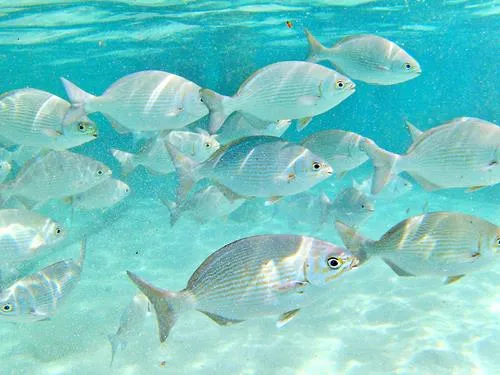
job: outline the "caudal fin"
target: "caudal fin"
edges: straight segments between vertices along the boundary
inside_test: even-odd
[[[312,62],[316,62],[320,61],[324,59],[322,55],[323,55],[326,49],[313,35],[308,29],[304,29],[304,32],[307,38],[309,46],[307,61]]]
[[[167,199],[161,199],[162,203],[167,207],[170,213],[170,225],[174,227],[175,224],[179,219],[182,213],[180,209],[178,204]]]
[[[91,94],[86,92],[68,80],[61,76],[61,80],[68,97],[71,103],[71,107],[67,112],[63,120],[63,125],[68,125],[75,122],[87,114],[85,107],[88,102],[92,100],[95,96]]]
[[[115,157],[120,164],[121,165],[122,173],[125,176],[131,173],[137,166],[135,162],[135,156],[134,154],[123,151],[116,149],[111,149],[111,154],[112,152],[113,157]]]
[[[174,146],[169,142],[165,140],[165,146],[170,155],[177,172],[178,178],[177,196],[176,199],[178,203],[184,201],[189,192],[194,184],[201,179],[201,177],[198,172],[198,166],[201,164],[183,154]]]
[[[202,101],[206,105],[210,112],[209,131],[213,134],[217,132],[221,127],[227,118],[235,111],[232,107],[233,98],[221,95],[212,90],[204,88],[200,90],[200,96]]]
[[[337,221],[335,225],[338,233],[345,245],[353,254],[358,260],[360,265],[366,262],[369,258],[368,252],[366,251],[375,241],[369,239],[361,235],[353,228],[339,221]]]
[[[374,168],[374,173],[372,181],[371,194],[376,196],[400,171],[397,167],[397,162],[400,158],[400,156],[389,152],[376,145],[376,143],[371,140],[365,138],[360,143],[360,149],[366,152],[372,161]]]
[[[126,348],[127,344],[126,342],[121,339],[118,335],[114,334],[112,335],[108,335],[108,339],[111,345],[112,353],[111,351],[111,356],[110,367],[112,367],[114,362],[115,357],[117,352]]]
[[[154,307],[158,322],[160,342],[164,342],[167,338],[178,317],[179,312],[180,312],[185,304],[185,297],[180,293],[172,292],[158,288],[148,283],[130,271],[127,271],[127,275],[146,296]]]

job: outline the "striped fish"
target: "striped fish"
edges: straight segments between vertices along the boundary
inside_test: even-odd
[[[208,160],[201,164],[183,155],[174,147],[166,143],[167,148],[172,155],[172,159],[179,175],[178,200],[183,200],[194,183],[204,178],[209,178],[217,184],[222,185],[239,197],[267,197],[274,201],[283,196],[296,194],[306,190],[327,178],[333,173],[331,167],[319,157],[315,155],[302,146],[285,141],[280,138],[267,136],[252,136],[239,139],[217,150]]]
[[[98,131],[94,122],[84,116],[76,121],[71,122],[63,126],[63,119],[70,106],[68,102],[48,92],[30,88],[11,91],[4,94],[0,97],[0,142],[7,146],[14,145],[22,145],[42,149],[63,150],[78,146],[95,139],[98,135]]]
[[[328,111],[354,93],[355,85],[350,79],[335,71],[316,64],[297,61],[285,61],[269,65],[255,72],[241,85],[237,93],[232,97],[223,96],[209,89],[202,89],[200,93],[203,101],[208,107],[210,111],[210,130],[213,134],[218,131],[228,116],[239,110],[254,126],[265,126],[271,122],[286,119],[300,119],[298,130],[303,129],[310,121],[312,117]]]
[[[119,132],[177,129],[187,126],[208,114],[208,110],[201,100],[199,93],[200,87],[194,83],[177,75],[161,71],[141,71],[121,78],[110,86],[101,96],[94,96],[82,90],[64,78],[61,79],[72,104],[64,119],[65,124],[73,122],[88,113],[101,112]]]
[[[358,258],[361,264],[373,256],[381,257],[399,276],[422,276],[426,275],[447,276],[446,283],[454,282],[466,274],[490,265],[500,254],[500,227],[480,218],[455,212],[435,212],[412,217],[402,221],[384,234],[380,240],[374,241],[363,237],[353,229],[337,221],[337,229],[345,244]]]
[[[292,235],[260,235],[241,239],[227,245],[212,254],[201,264],[188,281],[186,288],[178,292],[172,292],[158,288],[141,279],[131,272],[127,272],[130,278],[147,297],[155,309],[158,321],[160,341],[165,341],[171,329],[180,315],[188,310],[196,310],[203,313],[220,325],[227,325],[258,317],[279,315],[277,326],[281,327],[291,320],[302,307],[327,294],[332,286],[332,282],[354,266],[356,261],[349,251],[333,244],[309,237]]]
[[[38,272],[18,280],[0,293],[0,317],[16,322],[31,322],[50,319],[57,311],[59,307],[73,290],[79,281],[84,261],[86,244],[84,239],[81,243],[80,258],[76,262],[72,259],[60,261],[46,267]]]
[[[42,251],[54,245],[59,242],[64,238],[65,232],[62,226],[54,221],[35,212],[22,209],[2,209],[0,212],[0,265],[11,264],[15,264],[27,260],[32,259],[41,254]]]
[[[367,153],[372,160],[375,168],[372,186],[372,194],[377,194],[396,175],[404,171],[411,175],[425,190],[430,191],[449,188],[469,188],[470,192],[486,186],[494,185],[500,182],[500,127],[495,124],[477,118],[461,117],[431,129],[425,132],[421,132],[413,126],[409,129],[415,141],[404,155],[394,154],[380,148],[373,141],[365,139],[361,146]]]
[[[354,133],[341,130],[326,130],[314,133],[302,141],[301,145],[325,159],[332,167],[336,172],[338,177],[342,177],[349,171],[356,168],[361,165],[369,159],[367,154],[359,148],[360,143],[363,138],[361,135]]]

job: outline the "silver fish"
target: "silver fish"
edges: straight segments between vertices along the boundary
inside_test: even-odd
[[[130,193],[131,189],[125,182],[112,178],[108,178],[90,189],[84,192],[74,196],[69,199],[74,208],[77,208],[83,210],[107,209],[115,205],[127,197]]]
[[[37,158],[26,164],[22,170],[18,173],[15,179],[4,184],[0,185],[0,193],[3,199],[6,200],[11,197],[21,198],[32,201],[41,203],[51,199],[57,199],[81,193],[89,189],[103,181],[111,176],[111,170],[106,166],[100,162],[80,154],[73,153],[68,151],[52,151],[41,157]]]
[[[342,177],[349,171],[356,168],[364,163],[369,159],[367,154],[359,148],[360,142],[364,137],[358,134],[341,130],[327,130],[314,133],[302,141],[301,145],[325,159],[332,167],[336,172],[338,177]]]
[[[390,40],[372,34],[362,34],[350,36],[342,39],[330,48],[324,47],[306,28],[305,32],[309,45],[309,52],[308,61],[317,62],[328,59],[339,71],[355,80],[360,80],[369,83],[383,85],[397,84],[418,77],[422,71],[418,62],[399,46]]]
[[[194,83],[182,77],[164,71],[143,71],[125,76],[114,83],[100,96],[94,96],[82,90],[64,78],[61,79],[72,104],[64,119],[64,123],[70,123],[82,117],[87,113],[100,112],[105,115],[118,132],[123,132],[173,129],[177,129],[187,126],[208,114],[208,110],[201,100],[199,93],[200,87]]]
[[[14,322],[31,322],[49,319],[54,316],[59,307],[74,289],[80,279],[80,277],[85,257],[85,241],[81,242],[80,258],[76,262],[72,259],[60,261],[46,267],[40,271],[16,281],[9,287],[0,292],[0,318],[4,318]]]
[[[373,141],[365,139],[361,147],[365,150],[372,160],[375,168],[372,187],[372,194],[378,194],[387,183],[396,175],[404,171],[408,173],[427,191],[450,188],[468,188],[473,191],[485,186],[493,185],[500,182],[500,127],[495,124],[475,118],[461,117],[429,130],[421,134],[404,155],[393,154],[378,147]],[[411,133],[416,134],[414,128]]]
[[[240,87],[237,93],[231,97],[223,96],[209,89],[201,89],[200,94],[202,99],[210,111],[210,122],[209,126],[211,134],[217,132],[228,116],[234,112],[239,111],[252,123],[257,126],[284,119],[300,119],[299,131],[310,122],[312,117],[328,111],[354,93],[355,85],[350,79],[335,71],[316,64],[297,61],[285,61],[269,65],[257,71],[246,80]]]
[[[70,106],[68,102],[50,93],[30,88],[12,91],[2,95],[0,99],[0,142],[7,146],[14,145],[22,145],[42,149],[63,150],[78,146],[96,139],[98,132],[96,125],[88,118],[84,116],[63,126],[63,119]]]
[[[283,196],[296,194],[306,190],[327,178],[332,174],[332,168],[321,159],[302,146],[287,142],[279,138],[264,136],[254,136],[240,139],[222,147],[218,150],[206,161],[200,164],[183,155],[166,142],[179,175],[178,200],[183,200],[193,184],[203,178],[208,178],[232,191],[236,195],[246,198],[253,197],[265,197],[270,198],[269,204]]]
[[[398,175],[393,178],[379,193],[375,195],[371,195],[372,178],[370,177],[359,183],[353,179],[353,187],[374,200],[394,200],[410,192],[413,188],[413,184],[408,180]]]
[[[353,227],[360,227],[364,222],[370,218],[375,210],[375,204],[371,198],[353,187],[349,187],[344,189],[338,193],[335,199],[331,204],[330,209],[335,219]]]
[[[451,283],[471,272],[491,265],[500,254],[500,227],[480,218],[456,212],[434,212],[426,214],[414,216],[400,222],[384,234],[380,240],[374,241],[364,237],[351,228],[339,222],[337,224],[337,229],[345,244],[358,258],[362,264],[374,256],[381,257],[392,269],[398,276],[447,276],[446,283]]]
[[[171,329],[180,315],[188,310],[200,311],[221,325],[227,325],[258,317],[279,315],[277,326],[281,327],[295,317],[302,307],[309,304],[329,291],[334,280],[353,267],[355,260],[347,250],[330,243],[309,237],[292,235],[264,235],[246,238],[230,243],[209,256],[198,268],[191,277],[186,288],[179,292],[172,292],[155,287],[128,271],[128,275],[137,286],[148,298],[154,307],[157,315],[161,342],[165,341]]]

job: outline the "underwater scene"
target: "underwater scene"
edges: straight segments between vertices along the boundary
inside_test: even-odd
[[[0,0],[0,269],[0,361],[6,374],[84,374],[351,375],[384,374],[481,375],[500,374],[500,132],[499,79],[500,4],[499,0],[95,0]]]

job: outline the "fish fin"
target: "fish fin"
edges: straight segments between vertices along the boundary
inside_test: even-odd
[[[450,276],[445,279],[444,284],[447,285],[455,282],[459,280],[465,276],[466,275],[462,274],[460,275]]]
[[[360,234],[353,228],[339,221],[336,221],[336,229],[344,244],[358,260],[358,264],[361,265],[369,259],[369,253],[365,250],[376,242],[365,237]]]
[[[309,30],[305,28],[304,32],[307,38],[309,48],[308,55],[306,61],[312,62],[316,62],[320,61],[324,59],[323,56],[322,56],[327,49],[317,40]]]
[[[109,115],[105,114],[103,114],[103,115],[110,124],[115,131],[120,134],[127,134],[131,132],[131,130],[122,125],[117,121]]]
[[[108,339],[111,345],[111,350],[112,348],[111,355],[110,368],[113,367],[114,360],[117,352],[126,348],[127,344],[126,342],[121,339],[118,335],[114,334],[110,335],[108,335]]]
[[[385,263],[399,276],[402,277],[415,277],[415,275],[403,269],[390,260],[386,258],[382,258]]]
[[[75,122],[87,114],[85,107],[91,101],[96,97],[91,94],[86,92],[68,80],[61,76],[61,80],[67,95],[71,103],[71,106],[68,110],[63,120],[63,125],[66,126],[70,124]]]
[[[161,201],[168,209],[170,213],[170,223],[171,227],[173,227],[179,219],[181,216],[182,212],[179,208],[176,202],[171,201],[167,199],[161,199]]]
[[[80,242],[80,255],[78,261],[76,262],[79,268],[82,269],[85,261],[86,256],[87,240],[84,236]]]
[[[216,133],[221,127],[229,115],[235,111],[230,104],[234,100],[233,98],[221,95],[212,90],[204,88],[199,91],[202,102],[206,105],[210,112],[209,129],[210,133]]]
[[[198,173],[198,168],[201,164],[183,154],[174,146],[169,142],[165,140],[165,146],[170,155],[172,161],[175,167],[178,177],[177,197],[177,202],[184,201],[193,185],[201,179],[201,177]]]
[[[276,323],[276,327],[278,328],[282,328],[284,326],[296,317],[300,311],[300,309],[295,309],[284,313],[280,315]]]
[[[248,199],[248,197],[245,197],[236,193],[227,187],[215,181],[211,183],[217,187],[220,191],[229,201],[233,202],[237,200],[244,199]]]
[[[274,196],[265,201],[265,206],[270,206],[275,204],[283,198],[282,196]]]
[[[468,193],[476,192],[477,191],[487,187],[488,186],[474,186],[469,188],[465,191]]]
[[[44,202],[37,202],[21,196],[15,196],[16,199],[21,203],[24,208],[28,210],[32,210],[43,205]]]
[[[158,322],[160,342],[164,342],[167,338],[178,317],[179,312],[184,301],[181,293],[176,293],[158,288],[148,283],[130,271],[127,271],[127,275],[146,296],[154,307]]]
[[[248,113],[242,112],[238,112],[245,120],[251,127],[261,130],[266,128],[270,123],[271,121],[261,119]]]
[[[111,151],[112,155],[120,164],[123,176],[126,176],[132,172],[137,166],[135,162],[135,154],[130,153],[116,149],[111,148]]]
[[[359,150],[365,151],[372,161],[374,168],[374,172],[371,191],[372,196],[378,194],[399,172],[397,168],[397,163],[401,156],[390,152],[389,152],[379,147],[376,143],[369,139],[365,138],[360,142]]]
[[[405,123],[407,128],[409,132],[413,142],[415,142],[422,136],[423,132],[423,131],[420,130],[414,125],[407,120],[405,120]]]
[[[301,281],[294,280],[281,284],[277,286],[277,291],[280,292],[295,292],[300,294],[304,292],[304,288],[308,285],[308,281]]]
[[[47,129],[41,132],[45,133],[44,134],[50,137],[57,137],[62,135],[64,134],[60,131],[52,129]]]
[[[228,326],[230,325],[240,323],[245,321],[243,320],[231,319],[223,317],[219,315],[200,310],[197,311],[199,311],[207,316],[218,324],[222,326]]]
[[[300,132],[301,131],[307,127],[307,126],[312,120],[312,116],[308,116],[310,117],[307,117],[299,119],[296,125],[296,130]]]
[[[421,187],[425,190],[429,192],[430,192],[442,189],[443,188],[439,186],[430,182],[424,178],[418,175],[411,173],[410,174]]]

